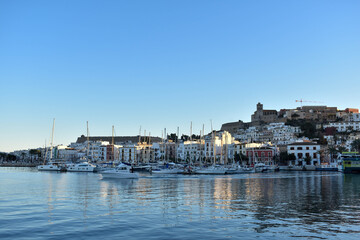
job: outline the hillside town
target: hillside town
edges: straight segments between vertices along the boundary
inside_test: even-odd
[[[224,123],[220,130],[205,134],[203,129],[199,135],[194,134],[178,136],[174,133],[166,134],[165,128],[162,138],[143,135],[124,137],[108,137],[80,136],[76,141],[67,145],[60,145],[44,148],[22,150],[0,154],[0,161],[1,165],[34,166],[41,164],[48,159],[55,159],[67,162],[76,162],[84,160],[97,164],[103,163],[122,162],[133,164],[164,162],[163,161],[179,163],[226,164],[238,163],[242,165],[253,165],[258,162],[267,165],[292,166],[315,166],[336,164],[338,154],[351,151],[358,151],[360,146],[360,114],[357,108],[347,108],[340,111],[337,107],[317,106],[304,106],[293,109],[269,110],[263,108],[263,104],[258,103],[249,123],[243,121]]]

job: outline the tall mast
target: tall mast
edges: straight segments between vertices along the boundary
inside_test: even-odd
[[[215,146],[216,135],[214,133],[213,129],[212,120],[210,120],[211,122],[212,139],[213,144],[213,148],[214,160],[213,165],[216,165],[216,144]]]
[[[223,133],[221,136],[221,140],[220,147],[221,145],[220,156],[220,163],[223,164],[224,163],[223,156]]]
[[[201,152],[201,156],[205,159],[206,159],[205,148],[205,140],[204,129],[204,125],[203,123],[202,134],[202,139],[203,141],[200,141]],[[202,142],[203,142],[203,146],[202,147]]]
[[[149,152],[148,163],[150,162],[151,150],[151,146],[150,148],[151,144],[151,132],[149,132],[149,139],[148,137],[149,145],[149,150],[148,148]]]
[[[87,157],[86,158],[88,162],[89,160],[89,134],[88,121],[87,122]]]
[[[192,162],[192,122],[191,120],[190,129],[190,166]]]
[[[51,136],[51,140],[50,155],[50,162],[52,160],[52,156],[53,144],[54,133],[55,121],[55,117],[53,120],[52,135]]]
[[[165,157],[164,155],[164,161],[167,161],[167,147],[166,149],[167,145],[167,140],[166,142],[167,138],[166,128],[164,128],[164,153]]]
[[[175,143],[175,161],[177,164],[177,158],[178,154],[177,149],[178,151],[178,145],[179,131],[179,127],[177,127],[177,132],[175,140],[176,140]]]
[[[47,151],[46,142],[46,138],[45,141],[45,150],[44,163],[43,162],[44,166],[46,163]]]
[[[113,163],[115,160],[115,153],[114,149],[115,151],[114,146],[114,124],[112,127],[112,147],[113,159]]]

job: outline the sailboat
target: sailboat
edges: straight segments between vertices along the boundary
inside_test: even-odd
[[[85,162],[79,163],[75,163],[67,164],[66,169],[70,172],[93,172],[97,171],[97,167],[89,162],[89,136],[88,121],[87,123],[87,161]]]
[[[53,124],[51,137],[50,150],[50,158],[48,162],[48,164],[46,164],[46,161],[47,149],[45,146],[46,151],[45,152],[44,164],[37,167],[38,171],[66,171],[66,168],[60,163],[55,161],[54,162],[52,158],[53,142],[54,133],[55,121],[55,117],[53,120]]]
[[[213,131],[212,127],[212,123],[211,122],[212,137],[214,157],[213,160],[213,165],[208,167],[202,168],[195,171],[196,174],[203,174],[214,175],[218,175],[225,174],[227,169],[220,165],[217,165],[216,162],[216,136]]]

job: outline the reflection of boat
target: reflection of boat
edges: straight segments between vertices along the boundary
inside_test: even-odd
[[[122,163],[114,169],[102,172],[101,174],[102,178],[139,178],[139,175],[136,173],[134,173],[132,167],[128,165]]]
[[[358,152],[345,152],[347,153],[342,153],[340,156],[340,161],[342,164],[342,171],[345,173],[360,173],[360,156]]]
[[[70,172],[95,172],[97,170],[96,166],[87,162],[81,162],[83,163],[73,164],[67,164],[66,169]]]

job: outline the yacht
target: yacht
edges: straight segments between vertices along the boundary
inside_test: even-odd
[[[37,166],[38,171],[66,171],[66,168],[65,167],[60,165],[59,163],[55,162],[50,162],[47,164]]]
[[[133,169],[131,166],[121,163],[121,164],[116,167],[116,168],[102,172],[101,173],[102,178],[113,178],[124,179],[139,178],[139,177],[138,173],[134,173]]]
[[[97,170],[96,166],[87,162],[83,162],[81,163],[77,163],[67,164],[66,167],[67,171],[72,172],[93,172],[97,171]]]

